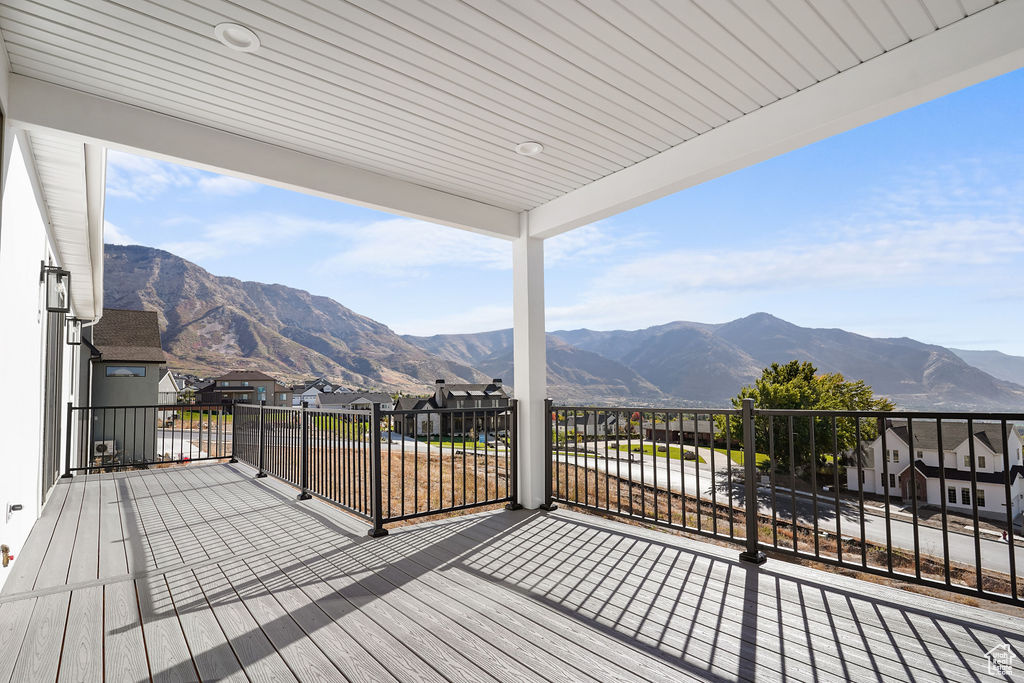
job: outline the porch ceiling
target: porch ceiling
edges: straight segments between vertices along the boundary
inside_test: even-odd
[[[0,3],[0,26],[11,66],[11,118],[20,124],[69,132],[87,139],[503,237],[519,234],[518,212],[530,211],[530,233],[543,238],[720,175],[1024,64],[1024,41],[1016,29],[1024,16],[1021,0],[951,0],[832,2],[602,0],[552,3],[539,0],[448,2],[257,0],[250,2],[8,0]],[[214,39],[213,26],[230,20],[255,30],[262,46],[254,53],[234,52]],[[543,154],[527,158],[512,151],[523,140],[543,143]],[[843,78],[871,66],[858,78]]]

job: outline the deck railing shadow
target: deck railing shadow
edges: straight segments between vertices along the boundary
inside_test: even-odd
[[[764,671],[780,648],[798,648],[814,679],[853,678],[867,670],[881,671],[900,679],[931,675],[946,681],[945,668],[955,662],[969,671],[987,671],[986,651],[1005,642],[1019,659],[1024,651],[1024,637],[959,616],[960,607],[952,602],[946,615],[889,597],[880,597],[793,575],[779,562],[760,567],[707,552],[572,519],[540,516],[518,529],[512,545],[483,543],[451,563],[463,571],[503,587],[628,645],[702,676],[722,679],[785,676],[793,658],[779,655],[774,661],[782,670]],[[731,662],[731,669],[715,673],[706,668],[715,663]],[[803,634],[802,646],[786,634]],[[941,640],[923,634],[942,633]]]

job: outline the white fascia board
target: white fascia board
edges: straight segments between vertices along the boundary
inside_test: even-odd
[[[85,162],[87,212],[88,228],[88,242],[91,266],[93,297],[93,309],[89,320],[84,322],[94,323],[99,321],[103,314],[104,258],[104,224],[106,153],[106,149],[99,145],[88,144],[84,146]]]
[[[1024,0],[1007,0],[888,52],[647,159],[552,200],[530,211],[530,236],[548,238],[760,162],[1024,66]]]
[[[8,97],[9,83],[11,67],[8,52],[1,33],[0,36],[0,107],[4,112],[8,112]]]
[[[73,135],[89,143],[178,163],[335,200],[506,239],[518,237],[520,221],[516,212],[249,138],[185,120],[13,73],[10,77],[10,104],[8,116],[14,126],[30,130],[39,129]]]

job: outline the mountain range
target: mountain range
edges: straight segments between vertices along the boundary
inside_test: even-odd
[[[353,311],[331,299],[297,289],[218,276],[168,252],[146,247],[105,245],[105,303],[106,307],[157,310],[170,367],[208,376],[235,368],[257,368],[288,382],[320,374],[342,384],[395,391],[424,392],[438,377],[453,382],[477,382],[494,377],[512,383],[512,333],[510,329],[470,334],[444,334],[426,337],[400,336],[385,325]],[[821,372],[840,372],[850,379],[862,379],[903,408],[1014,410],[1024,407],[1024,359],[992,352],[954,350],[905,338],[871,338],[842,330],[803,328],[765,313],[756,313],[727,323],[715,324],[679,321],[632,331],[562,330],[548,333],[548,393],[554,400],[584,403],[635,403],[641,405],[723,405],[772,362],[811,361]]]

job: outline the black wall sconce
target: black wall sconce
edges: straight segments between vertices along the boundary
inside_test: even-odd
[[[45,286],[45,299],[47,312],[64,313],[70,312],[70,281],[71,275],[69,271],[41,262],[41,271],[40,280]]]

